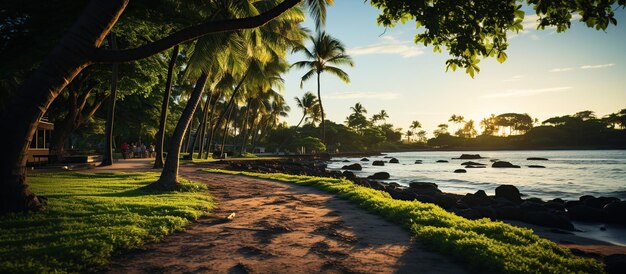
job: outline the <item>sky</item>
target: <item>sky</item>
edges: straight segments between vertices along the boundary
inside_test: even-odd
[[[337,1],[328,9],[326,32],[342,41],[355,63],[355,67],[343,67],[352,79],[348,85],[331,74],[322,74],[321,94],[327,119],[342,124],[350,112],[349,108],[359,102],[367,109],[369,117],[383,109],[391,116],[387,121],[406,132],[412,120],[420,121],[430,137],[438,124],[447,123],[450,116],[456,114],[475,120],[479,133],[478,122],[491,114],[498,114],[510,112],[527,113],[541,121],[551,117],[571,114],[584,110],[591,110],[602,116],[626,108],[626,10],[617,10],[618,26],[611,25],[605,32],[589,28],[575,19],[570,30],[558,34],[554,29],[536,30],[536,15],[527,12],[523,32],[509,35],[508,60],[501,65],[493,58],[482,60],[479,65],[481,70],[473,79],[461,69],[454,72],[445,70],[446,53],[434,53],[432,47],[419,46],[413,43],[414,36],[418,33],[413,22],[387,29],[376,25],[377,9],[362,1]],[[317,93],[316,81],[310,80],[300,89],[300,78],[306,71],[293,68],[284,76],[285,82],[284,95],[292,109],[286,121],[291,125],[296,125],[301,117],[301,110],[296,106],[294,98],[308,91]],[[300,54],[289,56],[288,61],[293,62],[303,59]],[[306,21],[304,25],[314,30],[312,22]]]

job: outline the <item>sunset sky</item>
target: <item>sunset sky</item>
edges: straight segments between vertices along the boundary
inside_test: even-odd
[[[610,26],[606,32],[590,29],[575,19],[571,29],[564,33],[556,33],[554,29],[536,30],[536,15],[527,12],[524,31],[510,36],[507,62],[500,64],[493,59],[483,60],[479,65],[482,71],[473,79],[462,70],[445,72],[446,54],[435,53],[429,48],[415,45],[412,41],[417,31],[414,24],[410,23],[386,30],[376,25],[378,10],[361,1],[337,1],[329,10],[326,31],[343,42],[354,60],[356,67],[343,69],[351,76],[351,84],[345,84],[332,75],[322,75],[322,98],[328,119],[343,123],[349,112],[349,107],[360,101],[368,111],[368,117],[384,108],[390,115],[388,122],[407,130],[411,121],[418,119],[430,136],[437,125],[446,122],[452,114],[463,115],[467,120],[473,119],[478,123],[482,118],[507,112],[528,113],[541,121],[553,116],[570,114],[584,110],[593,110],[600,116],[626,108],[626,10],[617,11],[618,27]],[[293,108],[287,121],[291,125],[297,124],[302,112],[296,107],[293,97],[300,96],[307,91],[317,92],[314,79],[305,83],[304,89],[300,89],[300,78],[306,71],[292,69],[285,77],[285,97]],[[301,55],[293,55],[288,59],[292,62],[300,60]],[[311,22],[306,22],[306,26],[312,28]]]

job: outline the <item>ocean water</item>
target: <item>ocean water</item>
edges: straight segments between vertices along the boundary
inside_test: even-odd
[[[352,163],[360,163],[364,170],[354,172],[357,176],[364,177],[382,171],[390,173],[391,177],[387,182],[395,182],[406,185],[413,181],[436,183],[442,191],[461,194],[472,193],[482,189],[489,195],[494,195],[496,186],[507,184],[515,185],[526,198],[535,197],[547,200],[557,198],[576,200],[582,195],[607,196],[626,199],[626,150],[570,150],[564,151],[539,150],[533,151],[435,151],[388,153],[382,156],[367,157],[370,162],[361,162],[360,158],[334,158],[327,167],[332,170],[339,170],[345,163],[340,161],[348,160]],[[466,169],[468,173],[453,173],[455,169],[463,168],[461,162],[472,161],[487,164],[487,168]],[[518,169],[508,168],[491,168],[491,158],[510,162],[522,167]],[[390,160],[384,156],[397,158],[401,164],[391,164],[387,163],[383,166],[371,166],[374,160]],[[454,159],[462,154],[479,154],[486,159],[474,160],[462,160]],[[527,157],[537,157],[548,158],[548,161],[527,161]],[[528,168],[527,165],[544,165],[546,169]],[[448,160],[450,163],[436,163],[437,160]],[[422,160],[423,164],[415,164],[415,160]]]

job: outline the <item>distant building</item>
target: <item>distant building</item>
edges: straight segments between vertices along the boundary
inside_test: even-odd
[[[48,162],[48,158],[51,138],[53,129],[54,129],[54,124],[48,122],[46,118],[42,118],[37,127],[35,134],[33,135],[31,143],[27,153],[27,165],[33,165],[40,164]]]

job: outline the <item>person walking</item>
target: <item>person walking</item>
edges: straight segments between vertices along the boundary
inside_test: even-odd
[[[128,143],[124,142],[121,146],[122,156],[123,159],[126,159],[127,158],[127,154],[129,149],[129,147]]]

